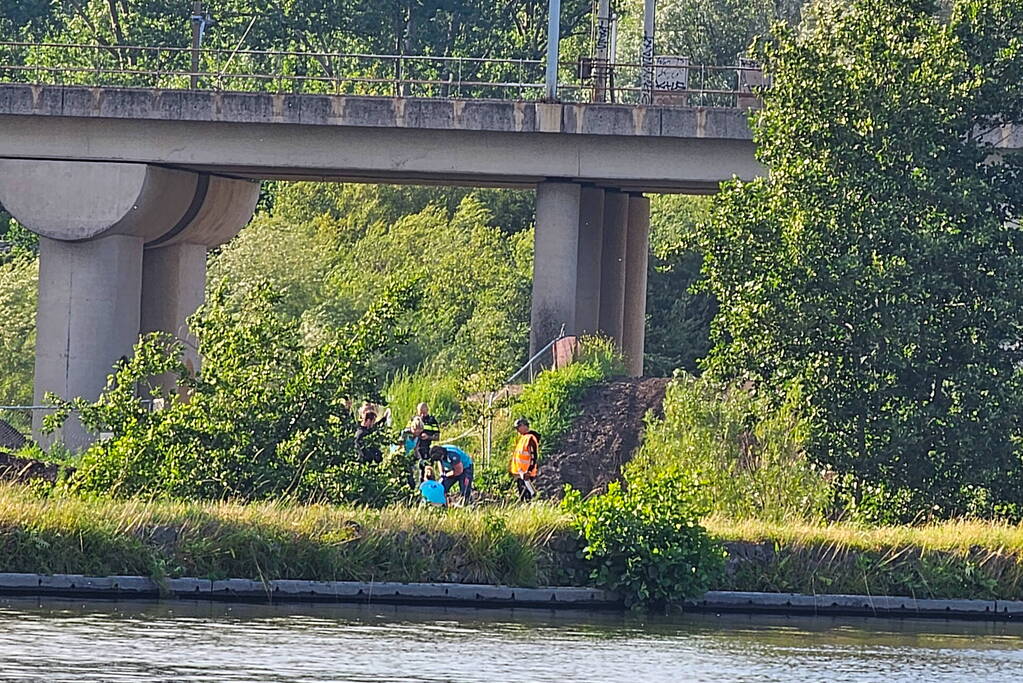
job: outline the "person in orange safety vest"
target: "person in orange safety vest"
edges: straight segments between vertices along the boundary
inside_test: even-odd
[[[530,501],[536,494],[536,490],[533,484],[538,475],[539,443],[540,435],[531,429],[528,421],[524,418],[520,418],[514,422],[518,436],[511,457],[509,468],[510,474],[515,480],[519,495],[520,501]]]

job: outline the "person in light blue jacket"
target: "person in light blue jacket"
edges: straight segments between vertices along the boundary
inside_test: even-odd
[[[442,483],[446,493],[457,482],[459,483],[462,502],[462,505],[469,505],[473,479],[473,462],[470,456],[463,450],[455,446],[436,446],[431,449],[430,454],[431,458],[440,462],[444,472]]]

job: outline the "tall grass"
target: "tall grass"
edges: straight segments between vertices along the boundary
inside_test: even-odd
[[[926,598],[962,598],[1006,600],[1023,600],[1023,526],[972,520],[960,520],[918,527],[902,526],[869,528],[851,524],[782,523],[712,517],[705,522],[710,533],[725,542],[731,557],[719,588],[749,591],[899,595]]]
[[[380,510],[314,505],[212,503],[39,497],[25,486],[0,485],[0,572],[66,573],[96,575],[196,576],[213,578],[473,582],[513,585],[564,585],[586,581],[577,556],[578,542],[569,514],[550,504],[508,505],[441,511],[419,507],[391,507]],[[715,515],[704,522],[707,530],[730,550],[728,569],[713,589],[911,595],[922,597],[957,597],[1023,599],[1023,527],[966,520],[922,527],[867,528],[854,525],[732,520]]]
[[[804,449],[809,433],[808,426],[797,410],[798,396],[790,396],[778,407],[747,389],[735,386],[722,387],[706,379],[683,374],[676,377],[667,387],[663,418],[649,420],[641,451],[627,467],[629,476],[653,476],[660,472],[681,472],[702,483],[708,509],[734,519],[801,520],[821,520],[834,498],[827,478],[807,460]]]
[[[458,510],[441,511],[418,507],[396,507],[379,510],[312,505],[163,502],[74,498],[43,499],[33,496],[26,487],[0,486],[0,572],[77,573],[96,575],[128,575],[276,578],[330,580],[431,581],[533,585],[559,582],[564,563],[551,548],[558,538],[570,536],[567,517],[553,506],[493,507],[484,511]]]
[[[433,415],[442,423],[450,423],[458,417],[460,401],[459,380],[458,376],[432,371],[426,367],[413,371],[402,368],[391,378],[384,392],[387,404],[391,409],[397,427],[401,428],[415,414],[418,403],[427,402]]]

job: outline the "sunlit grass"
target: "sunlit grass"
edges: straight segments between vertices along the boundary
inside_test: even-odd
[[[567,533],[567,518],[553,506],[495,506],[480,510],[437,510],[418,507],[397,507],[375,510],[315,505],[121,501],[77,498],[41,499],[20,486],[0,486],[0,571],[57,573],[228,576],[338,580],[449,581],[534,585],[558,581],[560,562],[555,561],[549,549],[553,537]]]
[[[706,526],[712,534],[724,540],[739,540],[755,542],[776,541],[791,546],[836,545],[855,550],[879,550],[909,546],[929,551],[966,552],[979,548],[988,550],[1023,554],[1023,526],[978,520],[957,520],[918,526],[869,527],[851,524],[811,524],[803,522],[776,523],[757,520],[733,520],[716,516],[706,519]]]
[[[513,585],[565,585],[582,581],[570,517],[553,504],[495,505],[444,511],[421,507],[391,507],[380,510],[283,503],[186,502],[36,497],[28,487],[0,484],[0,572],[71,573],[75,574],[225,577],[490,583]],[[962,520],[930,525],[871,528],[849,524],[782,523],[712,517],[704,522],[711,535],[726,543],[733,555],[726,572],[713,587],[726,590],[1023,599],[1023,527],[975,520]]]

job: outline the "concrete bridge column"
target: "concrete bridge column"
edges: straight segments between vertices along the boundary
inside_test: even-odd
[[[204,282],[204,252],[184,245],[202,242],[202,248],[226,240],[245,224],[237,216],[250,217],[259,189],[254,184],[142,164],[62,161],[0,160],[0,203],[27,228],[40,235],[40,272],[35,385],[37,403],[48,391],[68,400],[77,397],[94,401],[102,391],[116,361],[130,354],[142,328],[178,333],[180,319],[200,300]],[[45,445],[59,439],[72,449],[86,446],[93,438],[71,419],[56,436],[41,435],[41,414],[32,425],[37,438]],[[144,248],[157,246],[181,248],[144,260]],[[150,284],[144,307],[143,279]]]
[[[599,329],[601,266],[601,258],[603,239],[604,190],[590,186],[583,186],[580,196],[580,205],[576,294],[576,318],[575,333],[579,335],[597,333]]]
[[[197,341],[188,328],[187,320],[204,302],[206,274],[207,248],[204,244],[183,243],[171,246],[145,250],[143,256],[141,298],[140,334],[161,331],[170,334],[182,342],[185,348],[184,357],[186,364],[194,371],[198,370],[199,364]],[[170,383],[173,378],[166,378],[166,383]]]
[[[619,348],[623,348],[623,334],[626,280],[626,242],[629,213],[629,196],[621,191],[607,190],[605,194],[601,267],[601,280],[599,310],[599,327],[601,332],[614,340]]]
[[[552,181],[538,183],[536,199],[536,220],[534,244],[534,269],[531,316],[530,353],[535,353],[557,335],[563,324],[567,335],[576,333],[576,318],[581,186],[576,183]]]
[[[99,396],[115,363],[120,359],[130,357],[138,335],[143,241],[139,236],[111,235],[78,243],[40,237],[40,264],[34,400],[36,405],[44,404],[47,391],[68,399],[80,396],[92,400]],[[91,440],[76,419],[71,417],[56,438],[71,448],[80,448]],[[35,412],[33,416],[33,433],[48,446],[54,439],[41,434],[43,413]]]
[[[623,324],[622,348],[628,374],[637,378],[643,374],[645,335],[650,212],[650,200],[642,195],[633,194],[628,197],[628,225],[626,243],[625,276],[625,294]]]

